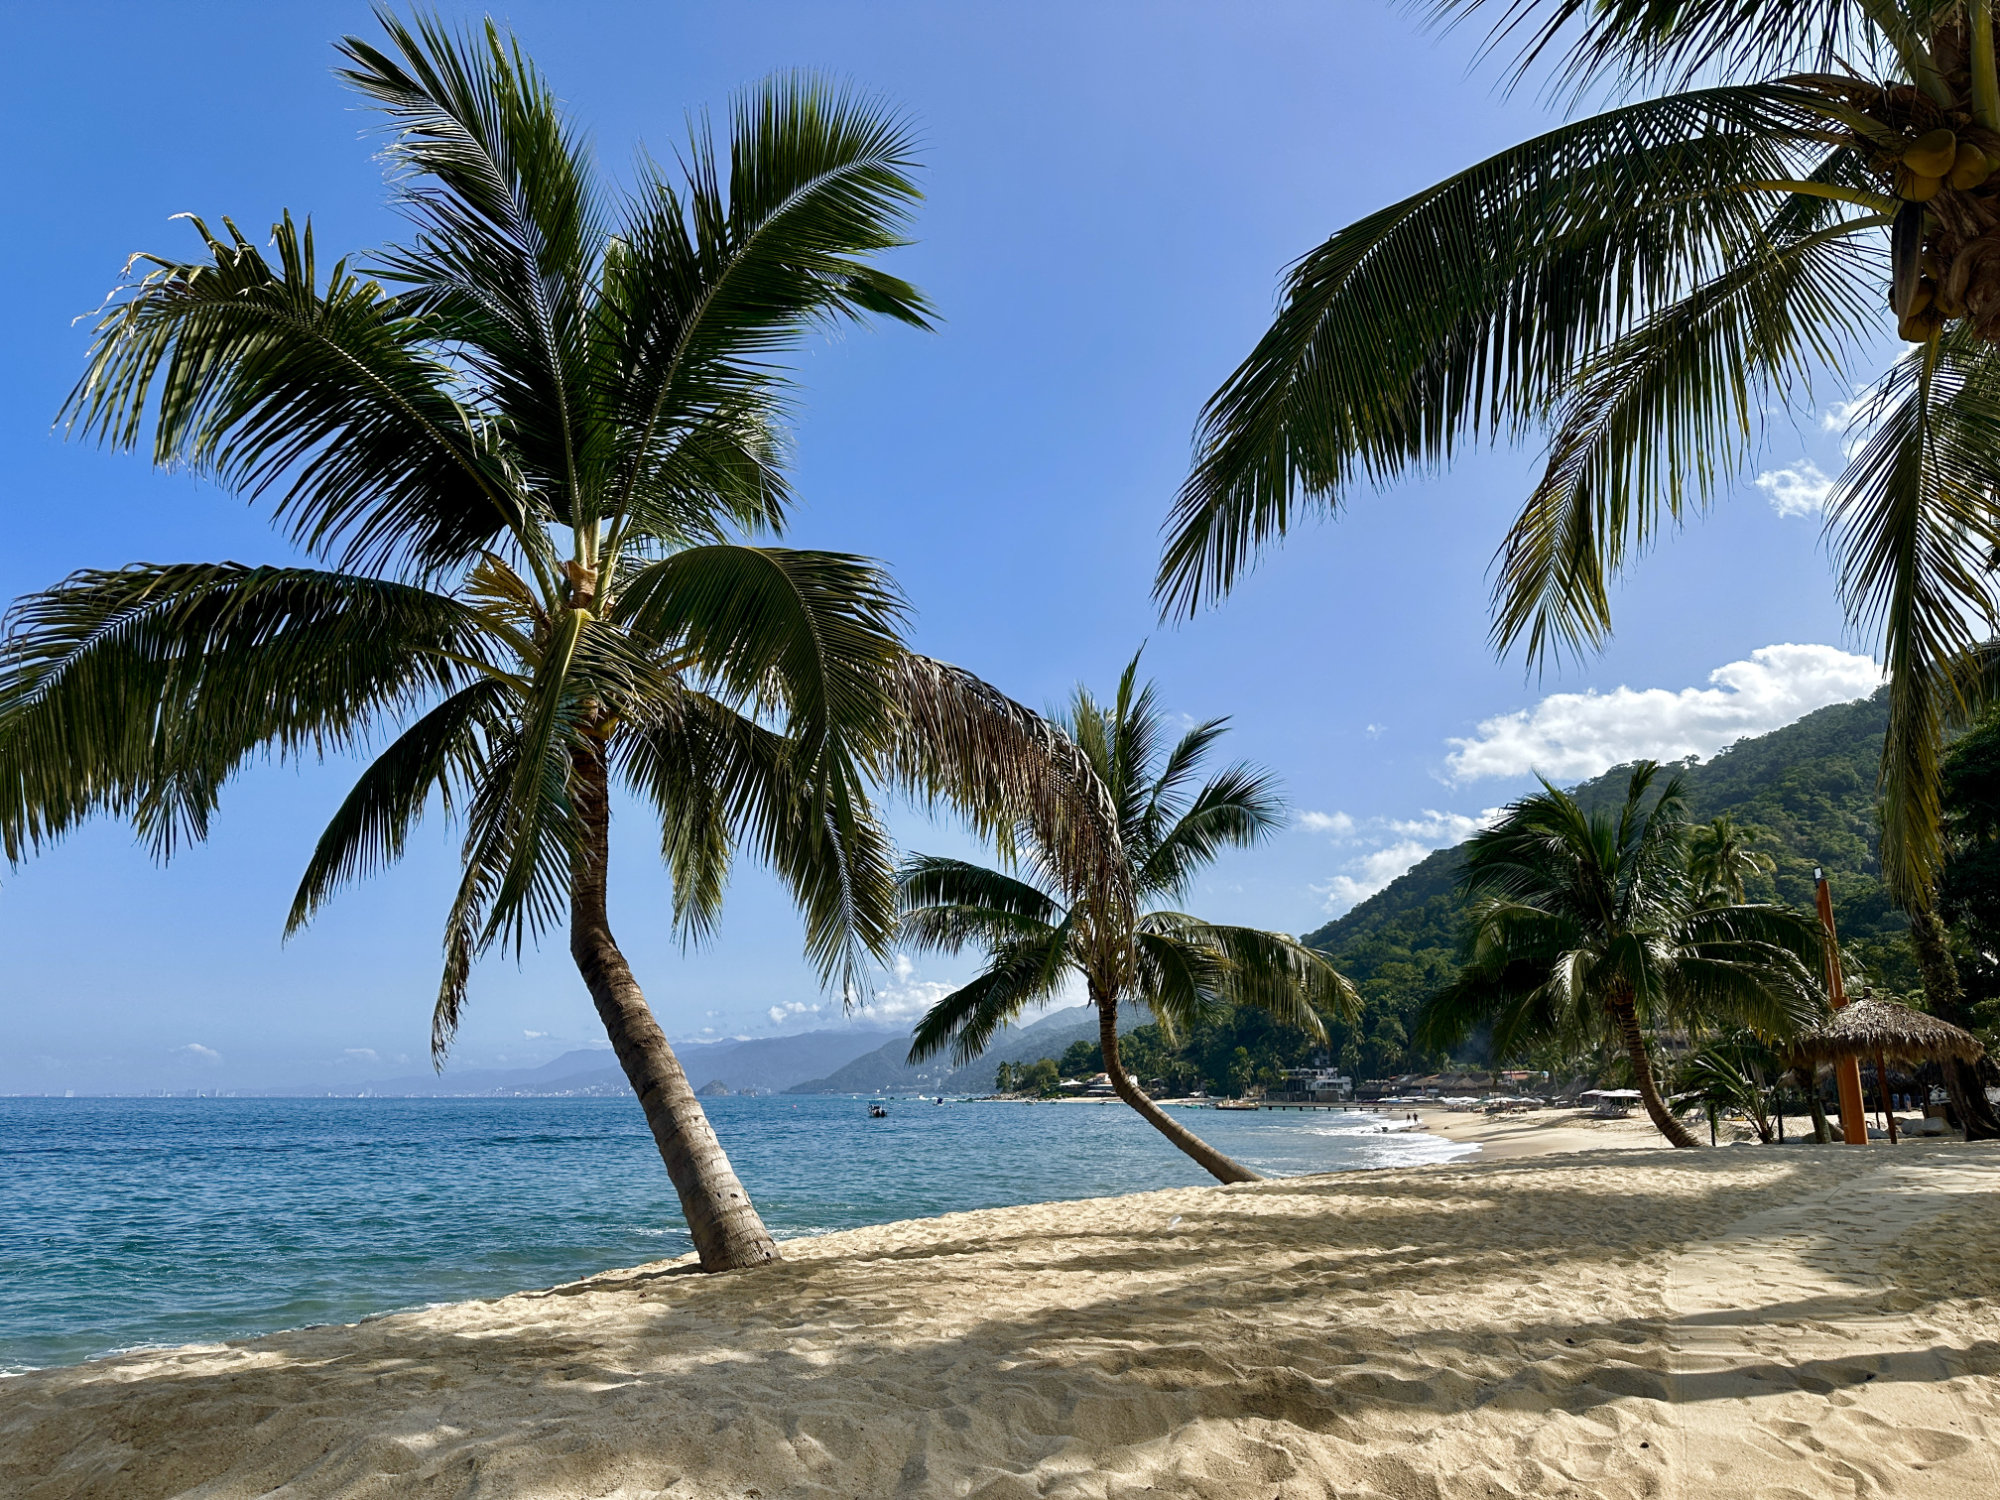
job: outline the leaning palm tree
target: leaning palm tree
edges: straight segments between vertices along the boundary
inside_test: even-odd
[[[1746,880],[1755,875],[1770,876],[1776,869],[1773,857],[1753,847],[1757,835],[1737,823],[1733,814],[1725,812],[1692,830],[1689,852],[1689,871],[1701,895],[1740,905],[1746,900]]]
[[[1500,821],[1467,843],[1462,889],[1479,900],[1468,923],[1468,962],[1457,979],[1427,1003],[1417,1031],[1421,1045],[1448,1049],[1479,1025],[1489,1026],[1496,1057],[1551,1038],[1573,1048],[1607,1041],[1623,1049],[1648,1116],[1677,1148],[1698,1144],[1663,1101],[1647,1044],[1649,1032],[1747,1028],[1779,1038],[1816,1019],[1824,1008],[1813,969],[1820,933],[1814,920],[1777,905],[1709,904],[1689,872],[1683,782],[1673,776],[1654,794],[1657,766],[1643,761],[1632,772],[1621,807],[1591,814],[1553,785],[1512,805]]]
[[[790,499],[779,459],[785,386],[775,360],[810,328],[872,313],[923,326],[923,298],[872,262],[894,244],[915,194],[907,132],[881,109],[807,77],[766,83],[735,105],[723,149],[698,125],[673,173],[642,163],[634,192],[610,195],[531,63],[490,24],[482,37],[385,19],[389,49],[347,38],[345,78],[391,120],[389,155],[413,236],[375,255],[375,272],[318,264],[310,225],[277,224],[272,259],[229,225],[192,261],[157,257],[108,303],[68,413],[77,431],[129,448],[151,420],[153,458],[267,500],[315,565],[151,564],[81,573],[16,605],[0,659],[0,841],[16,862],[98,812],[129,819],[162,857],[205,832],[222,786],[248,757],[349,751],[392,732],[319,839],[290,910],[295,931],[343,884],[399,857],[428,806],[463,822],[463,875],[449,910],[431,1035],[440,1062],[460,1021],[474,960],[566,924],[571,951],[672,1178],[705,1268],[753,1266],[777,1255],[610,930],[605,891],[612,786],[621,785],[655,817],[679,931],[699,939],[716,921],[733,853],[744,847],[787,882],[805,917],[807,953],[847,993],[895,929],[894,861],[869,799],[874,783],[952,794],[969,810],[1073,796],[1042,775],[1065,748],[1038,720],[973,679],[906,650],[893,583],[864,558],[747,543],[782,526]]]
[[[1826,503],[1844,602],[1857,627],[1875,636],[1892,675],[1892,716],[1882,758],[1885,877],[1913,913],[1928,909],[1939,859],[1939,759],[1948,723],[1990,690],[1970,652],[2000,619],[1992,560],[2000,522],[2000,100],[1991,5],[1912,0],[1604,0],[1429,0],[1440,17],[1496,10],[1496,38],[1526,38],[1522,65],[1568,48],[1566,74],[1578,87],[1606,83],[1631,100],[1511,148],[1341,230],[1290,270],[1277,320],[1203,412],[1196,464],[1172,515],[1157,588],[1170,610],[1222,593],[1301,510],[1336,511],[1350,488],[1445,463],[1462,442],[1547,434],[1547,466],[1498,552],[1493,641],[1535,659],[1596,648],[1611,631],[1610,581],[1663,530],[1706,506],[1754,452],[1766,413],[1809,398],[1815,375],[1873,385],[1849,431],[1861,439]],[[1862,366],[1891,330],[1915,346],[1884,375]]]
[[[1189,728],[1170,748],[1152,684],[1139,684],[1136,654],[1107,706],[1079,686],[1062,722],[1112,808],[1121,856],[1118,870],[1077,859],[1038,828],[1024,825],[1001,841],[1006,871],[930,855],[909,858],[901,873],[904,939],[917,946],[954,954],[972,946],[986,952],[984,973],[937,1003],[917,1025],[909,1055],[914,1062],[949,1048],[960,1062],[978,1057],[1000,1027],[1079,979],[1097,1012],[1104,1068],[1119,1096],[1194,1161],[1223,1182],[1256,1180],[1259,1175],[1221,1153],[1166,1114],[1130,1077],[1121,1063],[1118,1024],[1122,1006],[1143,1005],[1169,1037],[1184,1033],[1206,1013],[1228,1004],[1250,1005],[1316,1038],[1325,1036],[1322,1010],[1352,1019],[1359,1013],[1355,990],[1320,955],[1284,934],[1203,921],[1166,905],[1184,899],[1197,874],[1227,848],[1253,845],[1280,827],[1284,809],[1270,776],[1239,763],[1202,780],[1203,766],[1227,722],[1218,718]]]

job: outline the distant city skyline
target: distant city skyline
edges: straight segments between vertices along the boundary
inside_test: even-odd
[[[1379,494],[1356,492],[1339,520],[1302,526],[1221,608],[1163,625],[1148,595],[1162,520],[1185,471],[1196,412],[1264,328],[1282,267],[1337,227],[1556,121],[1532,88],[1504,94],[1471,33],[1430,36],[1396,8],[1297,3],[1256,6],[1025,4],[987,13],[924,5],[511,4],[504,13],[617,174],[639,144],[669,154],[687,115],[776,68],[817,67],[884,96],[918,122],[928,195],[912,247],[891,257],[940,307],[940,331],[874,330],[813,346],[800,361],[793,542],[882,557],[911,597],[917,648],[962,663],[1035,708],[1058,703],[1079,678],[1103,689],[1139,643],[1170,711],[1233,717],[1225,750],[1278,772],[1298,816],[1264,849],[1228,858],[1191,901],[1216,917],[1302,932],[1320,926],[1547,774],[1571,781],[1635,756],[1703,755],[1874,687],[1880,671],[1842,625],[1818,527],[1856,393],[1828,382],[1795,414],[1772,413],[1760,453],[1716,512],[1640,562],[1616,597],[1618,636],[1602,656],[1533,678],[1486,646],[1487,565],[1537,463],[1535,448],[1466,454],[1447,472]],[[166,13],[50,6],[12,17],[17,76],[2,111],[16,148],[2,167],[17,229],[0,246],[10,297],[0,381],[0,496],[9,526],[0,590],[9,600],[80,568],[190,559],[280,560],[292,555],[260,510],[194,480],[62,438],[49,424],[81,369],[88,319],[134,250],[187,251],[182,212],[230,216],[254,239],[284,209],[313,216],[323,261],[393,238],[368,114],[330,77],[336,36],[375,32],[367,7],[216,5],[197,29]],[[398,870],[345,893],[298,939],[281,943],[284,911],[313,840],[354,773],[340,762],[249,769],[226,796],[210,842],[157,867],[122,826],[98,824],[0,880],[0,1091],[266,1086],[422,1067],[454,851],[441,817]],[[685,955],[660,920],[668,890],[642,826],[628,822],[614,855],[613,916],[646,990],[674,1038],[762,1035],[844,1023],[799,956],[799,924],[772,881],[745,866],[713,944]],[[496,958],[477,972],[456,1061],[464,1067],[533,1066],[602,1037],[559,937],[519,966]],[[900,1026],[971,971],[901,958],[882,973],[861,1026]],[[972,852],[965,834],[898,809],[892,825],[906,847]],[[1413,110],[1392,55],[1466,81]]]

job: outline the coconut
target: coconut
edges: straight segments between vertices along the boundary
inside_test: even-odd
[[[1899,320],[1898,336],[1907,342],[1920,343],[1928,342],[1942,326],[1942,321],[1933,309],[1907,315]]]
[[[1981,148],[1969,142],[1961,142],[1957,147],[1952,167],[1948,175],[1949,184],[1954,190],[1964,191],[1981,186],[1993,172],[1993,166]]]
[[[1918,174],[1906,166],[1897,170],[1895,185],[1896,196],[1908,202],[1919,203],[1927,202],[1936,197],[1943,185],[1942,176]]]
[[[1919,280],[1906,313],[1905,317],[1915,317],[1922,314],[1934,305],[1937,299],[1938,283],[1926,277]]]
[[[1958,145],[1955,133],[1948,128],[1941,127],[1925,133],[1903,152],[1902,161],[1914,173],[1922,176],[1942,178],[1953,169]]]

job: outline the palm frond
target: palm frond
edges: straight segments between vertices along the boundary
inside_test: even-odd
[[[930,910],[991,912],[1024,921],[1053,926],[1063,915],[1058,903],[1046,893],[1019,879],[969,862],[937,856],[913,855],[906,859],[898,870],[899,902],[907,917]]]
[[[400,860],[410,831],[420,819],[433,793],[440,794],[447,814],[484,772],[483,736],[501,720],[511,695],[507,684],[484,677],[450,696],[414,723],[368,766],[320,837],[298,887],[285,927],[288,936],[300,930],[339,887]]]
[[[1016,831],[1047,858],[1039,861],[1064,900],[1072,901],[1089,894],[1111,907],[1131,905],[1131,875],[1115,805],[1087,750],[1058,728],[967,671],[908,652],[898,659],[888,685],[899,713],[899,728],[883,759],[879,773],[892,786],[926,806],[948,804],[1011,859],[1017,851]]]
[[[541,547],[536,518],[509,476],[490,417],[459,401],[451,367],[434,351],[438,328],[341,262],[320,282],[310,224],[299,228],[288,216],[273,228],[277,266],[225,220],[226,240],[193,219],[210,258],[202,263],[139,256],[153,270],[114,292],[95,328],[89,365],[63,410],[73,430],[125,449],[137,445],[149,403],[155,411],[154,463],[187,468],[255,497],[272,492],[296,542],[348,569],[406,560],[431,575],[466,561],[504,536],[529,549]]]
[[[1138,888],[1148,896],[1171,899],[1183,894],[1196,872],[1211,863],[1228,847],[1251,847],[1283,828],[1287,810],[1275,775],[1241,764],[1229,767],[1200,788],[1190,805],[1149,851],[1137,877]]]
[[[383,12],[389,50],[350,35],[338,47],[350,64],[340,76],[385,113],[394,132],[387,153],[398,174],[401,206],[418,230],[412,243],[383,252],[383,271],[411,288],[411,302],[439,320],[496,412],[502,414],[528,489],[546,498],[561,524],[583,524],[594,516],[612,441],[590,396],[591,297],[606,236],[586,150],[531,61],[490,20],[476,37],[427,16],[409,25]]]
[[[1878,314],[1876,289],[1881,273],[1879,246],[1863,246],[1856,237],[1888,222],[1877,214],[1817,223],[1837,205],[1803,198],[1814,210],[1800,233],[1758,244],[1687,295],[1655,312],[1579,370],[1555,426],[1545,472],[1500,547],[1494,585],[1493,642],[1502,652],[1520,643],[1530,664],[1598,648],[1611,632],[1609,583],[1665,529],[1706,505],[1749,453],[1767,408],[1792,396],[1801,366],[1840,370],[1849,346]]]
[[[987,1049],[996,1033],[1027,1009],[1056,995],[1071,967],[1070,940],[1074,929],[1066,922],[1035,936],[1009,944],[993,953],[991,965],[978,978],[943,998],[926,1013],[914,1030],[908,1058],[913,1063],[927,1059],[950,1047],[954,1061],[962,1065],[976,1059]]]
[[[1922,35],[1899,5],[1846,3],[1842,0],[1704,0],[1667,6],[1642,0],[1431,0],[1421,9],[1451,25],[1479,14],[1491,14],[1487,48],[1514,50],[1517,78],[1547,59],[1579,91],[1594,83],[1666,78],[1678,86],[1707,74],[1759,75],[1824,70],[1864,62],[1880,68],[1883,53],[1892,58]],[[1889,17],[1899,22],[1894,36],[1884,36],[1880,22]]]
[[[1257,550],[1289,529],[1295,502],[1328,510],[1357,477],[1381,482],[1411,467],[1444,463],[1460,441],[1488,431],[1517,434],[1542,420],[1596,354],[1760,244],[1766,235],[1765,208],[1743,184],[1787,180],[1817,164],[1818,95],[1791,84],[1701,89],[1628,105],[1548,132],[1346,228],[1293,268],[1275,324],[1203,411],[1195,467],[1172,513],[1155,593],[1168,612],[1187,612],[1226,592]]]
[[[1261,1011],[1279,1023],[1318,1039],[1326,1037],[1325,1017],[1332,1016],[1351,1024],[1359,1019],[1361,1004],[1357,990],[1323,955],[1284,934],[1242,926],[1208,923],[1174,914],[1173,932],[1183,941],[1206,948],[1221,957],[1223,968],[1222,993],[1228,1001]],[[1167,914],[1155,913],[1147,919],[1148,927],[1160,922]]]
[[[1164,1035],[1173,1042],[1190,1033],[1200,1021],[1227,1006],[1228,961],[1218,946],[1187,935],[1176,922],[1152,914],[1144,920],[1133,938],[1138,964],[1137,998],[1150,1010]]]
[[[608,388],[620,438],[615,512],[632,515],[634,534],[690,540],[682,514],[687,494],[712,493],[739,523],[770,523],[782,516],[782,484],[775,472],[768,422],[782,398],[770,360],[815,324],[876,314],[926,328],[931,310],[915,289],[872,264],[872,257],[902,244],[910,209],[917,200],[911,132],[888,111],[809,74],[767,80],[739,97],[733,107],[726,168],[705,125],[697,124],[682,157],[685,181],[678,185],[652,163],[618,237],[618,254],[607,264],[602,308]],[[688,433],[743,433],[723,466],[721,447],[708,449],[706,473],[690,471]]]
[[[1891,716],[1881,767],[1884,877],[1898,901],[1924,905],[1940,859],[1938,777],[1946,724],[1963,713],[1976,688],[1964,669],[1983,640],[2000,624],[2000,602],[1989,570],[2000,536],[1994,504],[1995,475],[2000,473],[2000,352],[1957,329],[1915,350],[1894,368],[1857,419],[1874,433],[1837,482],[1828,506],[1828,525],[1839,561],[1842,592],[1851,619],[1863,630],[1880,633],[1890,681]]]
[[[0,652],[0,832],[8,859],[17,861],[94,813],[128,819],[163,858],[183,840],[203,838],[221,787],[247,757],[261,749],[282,757],[344,749],[356,744],[373,719],[460,687],[483,651],[473,617],[456,600],[407,585],[308,569],[185,564],[80,572],[51,590],[27,596],[10,611]]]
[[[860,752],[876,754],[894,731],[895,707],[886,682],[903,653],[899,632],[905,607],[901,596],[879,566],[846,554],[735,545],[689,547],[635,572],[615,606],[614,619],[709,680],[726,699],[785,715],[790,731],[811,749],[835,737]]]

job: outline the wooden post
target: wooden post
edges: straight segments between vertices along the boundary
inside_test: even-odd
[[[1889,1080],[1883,1051],[1878,1048],[1875,1057],[1875,1065],[1878,1083],[1878,1094],[1882,1101],[1889,1142],[1893,1145],[1898,1143],[1898,1134],[1894,1111],[1894,1102],[1889,1091]]]
[[[1848,1057],[1837,1062],[1834,1067],[1837,1084],[1843,1140],[1847,1144],[1868,1144],[1867,1128],[1858,1059]],[[1826,965],[1829,998],[1833,1009],[1843,1008],[1847,1002],[1829,885],[1821,869],[1815,868],[1817,910],[1827,939]]]

